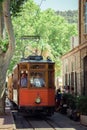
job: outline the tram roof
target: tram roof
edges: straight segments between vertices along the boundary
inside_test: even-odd
[[[27,58],[22,58],[20,62],[20,63],[24,62],[37,63],[35,62],[42,63],[54,63],[48,56],[46,60],[44,60],[42,56],[30,56]]]
[[[44,60],[39,60],[41,61],[35,60],[23,60],[19,62],[21,63],[25,62],[28,63],[26,62],[33,63],[53,63],[55,62]]]

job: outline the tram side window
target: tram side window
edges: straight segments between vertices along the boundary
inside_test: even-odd
[[[53,88],[54,86],[54,73],[51,71],[49,71],[48,74],[48,80],[49,88]]]
[[[33,73],[31,80],[30,79],[31,86],[36,87],[44,87],[45,86],[45,82],[43,76],[42,75],[44,74],[40,73]]]
[[[21,77],[20,82],[21,87],[27,87],[28,81],[27,77],[27,73],[26,72],[22,72],[24,73],[21,73]]]

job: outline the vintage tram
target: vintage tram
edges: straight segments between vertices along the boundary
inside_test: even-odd
[[[9,98],[11,102],[15,103],[18,107],[19,110],[23,110],[30,111],[30,113],[35,112],[37,111],[46,113],[46,115],[51,115],[54,113],[55,105],[55,80],[54,82],[55,76],[55,63],[49,59],[44,60],[42,56],[38,56],[37,55],[33,56],[30,56],[21,60],[14,68],[12,74],[8,76],[8,98]],[[25,78],[24,82],[23,83],[23,78]]]

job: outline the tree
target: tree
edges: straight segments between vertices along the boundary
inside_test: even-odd
[[[26,0],[18,0],[15,2],[20,2],[19,4],[15,4],[14,1],[15,0],[0,0],[0,114],[3,114],[5,111],[5,90],[6,76],[7,70],[10,62],[15,50],[15,40],[13,28],[12,23],[11,16],[12,12],[14,14],[16,14],[17,10],[18,12],[20,8],[19,9],[20,5]],[[15,12],[14,10],[13,6],[14,8],[15,6]]]
[[[78,10],[69,10],[67,11],[56,11],[56,14],[64,17],[68,22],[68,23],[72,23],[70,24],[75,23],[77,24],[78,20]]]
[[[21,12],[20,12],[18,17],[14,18],[13,17],[13,21],[15,32],[15,33],[17,40],[17,46],[16,51],[14,57],[10,65],[11,65],[10,68],[14,66],[14,62],[17,63],[21,56],[20,57],[21,52],[23,49],[24,48],[22,42],[18,41],[22,35],[39,35],[41,40],[39,43],[41,47],[42,45],[43,47],[43,53],[47,55],[46,56],[49,54],[52,57],[50,58],[56,62],[56,71],[57,75],[61,74],[59,72],[61,64],[60,61],[60,57],[68,51],[70,50],[70,40],[71,36],[76,35],[77,35],[77,25],[75,24],[70,24],[66,21],[64,17],[57,15],[54,10],[48,9],[44,11],[41,11],[39,7],[32,1],[34,0],[29,0],[31,1],[28,1],[24,4]],[[31,44],[29,40],[28,42],[25,43],[25,45],[30,47]],[[49,53],[47,54],[45,53],[48,51],[46,51],[48,48]],[[43,43],[41,42],[42,40],[43,42]],[[19,47],[22,46],[21,48]],[[48,46],[49,44],[49,48]]]
[[[0,16],[0,40],[1,38],[0,43],[0,114],[4,113],[4,108],[5,92],[5,86],[6,78],[6,74],[9,64],[14,52],[15,46],[15,39],[14,35],[13,28],[11,20],[10,11],[10,0],[4,0],[1,2],[0,3],[1,10],[0,13],[1,11]],[[4,28],[5,30],[5,34],[6,34],[4,37]],[[4,52],[4,49],[6,46],[6,50]],[[3,44],[6,42],[6,45]]]

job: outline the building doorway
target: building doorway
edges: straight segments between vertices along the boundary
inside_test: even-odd
[[[83,61],[84,63],[84,85],[83,94],[86,95],[87,95],[87,56],[86,56]]]

